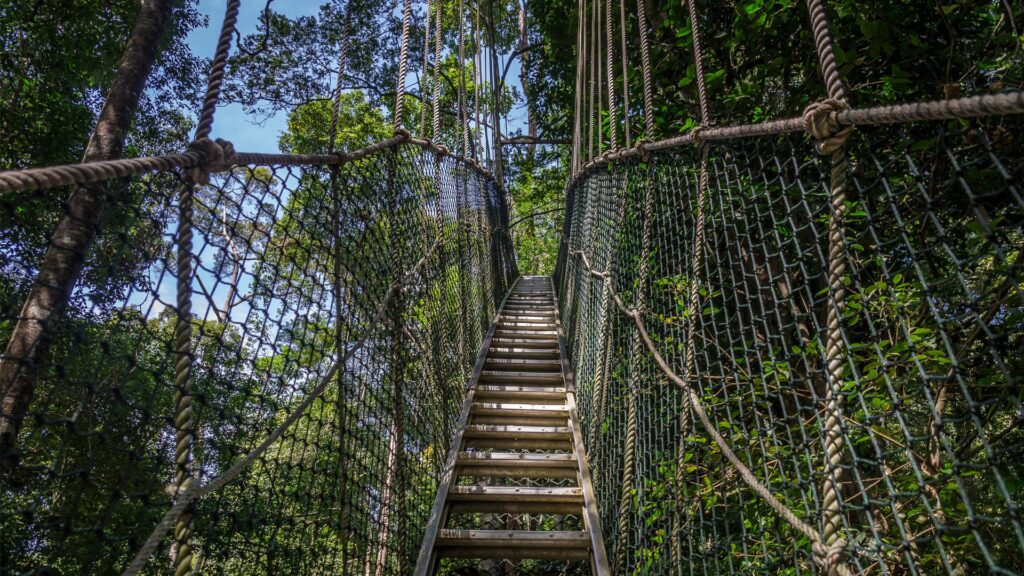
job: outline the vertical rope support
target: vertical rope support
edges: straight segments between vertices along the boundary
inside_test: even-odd
[[[175,457],[176,496],[180,498],[191,489],[195,481],[191,470],[192,450],[195,440],[192,400],[192,338],[191,309],[193,197],[196,177],[203,181],[207,178],[204,174],[185,174],[179,197],[178,246],[176,258],[177,286],[177,315],[175,327],[175,412],[174,416],[176,444]],[[240,6],[240,0],[228,0],[217,46],[208,76],[207,89],[198,119],[195,140],[207,139],[212,131],[215,113]],[[175,576],[190,576],[193,572],[193,555],[191,545],[192,523],[194,507],[190,503],[175,522],[173,535],[175,552],[174,565]]]
[[[400,45],[396,100],[393,123],[393,127],[396,133],[401,129],[403,123],[405,92],[405,82],[407,71],[407,61],[409,38],[412,4],[412,0],[404,0],[402,27],[402,35]]]
[[[194,428],[191,385],[192,351],[191,339],[192,335],[191,312],[192,244],[193,201],[194,183],[186,179],[180,190],[179,205],[177,264],[177,315],[175,329],[175,421],[176,439],[175,468],[176,494],[179,498],[192,487],[194,480],[191,470],[192,447],[194,442]],[[192,574],[191,523],[193,515],[193,506],[189,505],[179,517],[174,526],[174,566],[175,576],[186,576]]]
[[[587,10],[589,18],[588,24],[590,28],[588,35],[589,65],[589,94],[588,150],[587,161],[595,157],[595,112],[596,74],[596,46],[594,41],[596,26],[594,12],[592,8]],[[589,0],[587,5],[590,6]]]
[[[616,100],[615,87],[613,22],[612,13],[612,0],[605,0],[606,50],[607,93],[608,99],[609,121],[609,150],[615,150],[618,146]]]
[[[835,59],[827,15],[822,0],[807,0],[807,2],[816,49],[819,59],[829,98],[839,101],[845,101],[845,92]]]
[[[473,156],[478,160],[482,160],[481,156],[483,133],[480,121],[480,108],[479,104],[480,96],[480,81],[481,75],[480,64],[481,60],[480,56],[479,31],[480,9],[477,1],[475,8],[475,22],[472,30],[474,50],[474,120],[476,128],[476,152]]]
[[[425,135],[427,130],[427,119],[426,114],[427,110],[426,91],[426,87],[428,80],[427,70],[429,65],[431,20],[431,10],[433,6],[433,0],[428,0],[424,22],[425,31],[424,35],[422,68],[420,78],[420,90],[421,100],[419,126],[419,135]]]
[[[440,100],[441,72],[442,32],[441,24],[442,20],[442,3],[435,3],[435,49],[434,54],[432,106],[432,138],[435,142],[440,143],[441,131]]]
[[[225,15],[213,62],[208,77],[207,90],[198,120],[195,140],[209,137],[213,124],[215,114],[232,39],[236,24],[241,0],[228,0],[226,7]]]
[[[830,209],[828,259],[828,305],[826,325],[826,385],[823,427],[825,456],[825,477],[822,488],[822,543],[816,559],[828,575],[851,573],[845,562],[846,541],[843,537],[842,496],[844,445],[842,426],[844,364],[846,360],[841,326],[845,304],[845,287],[846,263],[844,255],[845,239],[844,235],[847,170],[845,142],[852,130],[849,126],[836,132],[835,112],[845,108],[845,93],[834,56],[826,11],[821,0],[807,0],[816,49],[829,98],[826,102],[811,105],[805,113],[808,129],[817,140],[818,153],[832,156],[829,187]]]
[[[653,93],[649,41],[647,28],[648,24],[645,11],[644,0],[637,0],[637,10],[640,39],[644,100],[645,138],[649,140],[654,139]]]
[[[459,50],[459,61],[458,65],[460,80],[458,98],[458,102],[462,136],[462,146],[461,153],[464,158],[468,158],[470,143],[469,128],[466,110],[466,94],[467,90],[466,86],[465,63],[465,23],[464,19],[465,13],[464,0],[459,0],[458,10],[459,10],[458,22],[459,28],[458,34]],[[460,178],[460,182],[464,182],[464,178]]]
[[[632,144],[630,120],[629,116],[630,112],[630,95],[627,48],[627,35],[626,0],[620,0],[619,4],[620,8],[620,22],[621,28],[620,32],[623,79],[623,113],[624,129],[625,147],[629,148]]]
[[[614,573],[625,573],[626,554],[629,543],[628,534],[630,513],[632,508],[637,422],[637,398],[640,387],[639,383],[640,359],[644,352],[639,330],[634,325],[631,334],[630,358],[627,409],[627,426],[624,453],[624,463],[618,523],[618,538],[616,549],[614,568]],[[652,159],[647,157],[647,180],[644,194],[640,260],[636,301],[632,312],[634,316],[642,317],[646,302],[653,210],[653,186],[654,170]]]
[[[577,20],[576,57],[577,62],[575,82],[575,94],[573,128],[572,159],[572,175],[576,174],[580,167],[580,150],[582,107],[582,99],[581,95],[583,70],[583,55],[584,51],[582,38],[583,34],[583,0],[577,0]]]
[[[333,289],[335,324],[335,354],[339,360],[344,357],[346,338],[342,331],[344,324],[344,308],[342,301],[344,270],[342,263],[341,234],[342,205],[339,190],[339,165],[335,164],[330,167],[330,190],[333,213],[332,218],[333,272]],[[345,451],[347,420],[346,393],[344,380],[345,364],[341,363],[337,372],[336,393],[337,397],[336,404],[338,428],[338,504],[339,510],[338,527],[342,543],[343,565],[347,550],[350,510],[347,499],[347,463]],[[344,74],[350,42],[351,26],[351,2],[346,4],[338,59],[337,76],[333,100],[328,150],[332,153],[336,150],[339,118],[341,113],[341,101],[344,84]]]
[[[709,150],[706,142],[699,140],[699,130],[696,135],[700,144],[701,156],[696,205],[697,209],[691,254],[692,266],[689,282],[687,332],[684,365],[684,380],[696,394],[694,378],[696,371],[696,336],[701,307],[700,298],[700,288],[705,248],[705,209],[708,186],[708,174],[707,165]],[[680,438],[677,450],[676,485],[676,508],[673,520],[674,525],[672,551],[674,555],[679,555],[679,540],[682,530],[681,507],[684,463],[686,451],[685,439],[690,430],[690,394],[684,394],[680,419]],[[703,56],[700,41],[700,27],[695,4],[697,0],[684,0],[691,23],[691,30],[702,127],[707,126],[711,121],[704,75]]]
[[[351,3],[346,4],[338,61],[336,85],[333,96],[332,110],[330,132],[330,139],[328,145],[329,152],[333,153],[336,148],[336,144],[339,119],[341,111],[341,101],[343,89],[343,80],[350,42],[351,23],[350,10]]]
[[[595,8],[594,23],[595,62],[596,74],[596,100],[597,106],[596,117],[597,123],[596,128],[597,132],[596,136],[597,152],[598,156],[603,153],[604,145],[603,116],[604,100],[603,94],[604,90],[604,66],[603,51],[604,47],[602,41],[602,20],[603,14],[602,5],[605,0],[596,0]]]

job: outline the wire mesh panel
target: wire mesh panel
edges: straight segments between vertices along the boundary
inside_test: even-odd
[[[840,465],[827,466],[827,333],[831,167],[803,136],[783,135],[707,142],[707,190],[700,195],[701,146],[676,147],[591,170],[570,188],[569,211],[557,275],[561,312],[579,388],[579,406],[606,540],[618,574],[805,573],[816,570],[813,544],[758,492],[710,432],[714,430],[752,478],[797,518],[821,531],[828,483],[838,485],[841,528],[850,567],[857,572],[885,574],[1024,573],[1024,531],[1019,511],[1024,478],[1021,385],[1024,320],[1021,287],[1024,241],[1023,159],[1010,134],[1020,129],[1019,119],[991,119],[859,128],[846,144],[850,167],[841,247],[846,295],[841,323]],[[686,389],[695,391],[711,430],[697,416]],[[642,303],[640,322],[625,314]]]
[[[189,549],[163,541],[146,566],[147,573],[171,573],[177,553],[191,553],[195,570],[215,574],[313,573],[405,574],[414,562],[463,396],[466,378],[498,301],[516,276],[502,192],[492,180],[459,160],[405,144],[334,166],[239,166],[195,188],[192,206],[192,273],[185,281],[185,300],[191,303],[191,426],[184,426],[190,452],[186,467],[199,486],[212,486],[184,512],[192,519]],[[6,440],[0,490],[0,565],[4,573],[116,573],[130,562],[180,493],[174,472],[182,463],[177,435],[182,428],[175,354],[180,181],[174,172],[105,183],[106,212],[81,278],[44,362],[0,383],[5,403],[30,383],[32,393],[17,418],[6,419],[18,432]],[[24,317],[21,306],[41,269],[47,239],[23,233],[65,217],[67,188],[2,195],[2,282],[4,342]]]

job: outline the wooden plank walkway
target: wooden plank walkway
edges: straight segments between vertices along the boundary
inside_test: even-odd
[[[593,575],[610,575],[575,406],[575,396],[551,282],[548,277],[521,277],[506,298],[485,339],[476,364],[444,474],[429,521],[415,572],[417,576],[434,574],[442,558],[468,558],[480,561],[536,559],[587,562]],[[458,517],[468,514],[500,521],[505,529],[468,529],[454,526]],[[576,530],[543,529],[553,523],[533,522],[530,518],[562,516],[580,519]]]

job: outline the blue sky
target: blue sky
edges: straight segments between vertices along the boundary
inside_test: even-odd
[[[286,129],[287,114],[283,112],[257,125],[243,110],[239,104],[218,107],[213,130],[213,137],[221,137],[231,141],[237,150],[255,152],[278,152],[278,136]],[[208,58],[213,56],[225,10],[226,0],[200,0],[198,8],[201,13],[209,17],[209,25],[205,28],[197,28],[188,35],[187,40],[195,54]],[[237,27],[243,37],[258,30],[259,16],[266,2],[254,1],[242,2]],[[274,11],[293,17],[318,13],[322,2],[314,0],[277,0],[271,5]],[[512,110],[508,120],[508,126],[513,132],[521,128],[525,132],[526,120],[525,108],[521,107]],[[508,85],[520,89],[518,58],[510,67],[507,79]],[[406,84],[412,86],[416,77],[410,73]]]
[[[244,112],[239,104],[218,107],[212,135],[230,140],[238,150],[257,152],[278,152],[278,136],[286,127],[286,113],[280,113],[257,126]],[[194,29],[186,39],[195,54],[209,58],[213,56],[224,15],[226,0],[200,0],[198,7],[200,12],[210,18],[208,27]],[[241,3],[237,27],[243,37],[257,30],[260,14],[264,8],[265,2],[250,1]],[[276,1],[271,7],[276,11],[290,16],[311,15],[319,11],[320,2],[304,0]]]

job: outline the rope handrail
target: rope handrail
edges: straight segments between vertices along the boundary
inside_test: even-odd
[[[151,173],[178,169],[187,170],[205,166],[205,154],[194,149],[180,154],[124,159],[81,164],[71,164],[40,168],[0,171],[0,194],[31,191],[64,186],[93,184],[99,182]],[[397,145],[411,144],[465,164],[482,176],[494,180],[493,173],[472,158],[451,152],[448,148],[427,139],[414,138],[403,131],[397,135],[350,152],[338,152],[331,154],[293,154],[250,152],[234,152],[218,171],[224,171],[235,166],[340,166],[366,157]]]
[[[872,126],[927,121],[935,121],[1024,114],[1024,90],[1000,93],[967,96],[944,100],[924,101],[860,108],[848,108],[832,113],[833,120],[841,126]],[[778,135],[803,131],[809,133],[806,115],[756,123],[706,127],[681,135],[650,142],[638,142],[636,146],[614,150],[583,164],[581,169],[568,181],[570,187],[580,180],[583,174],[610,163],[623,159],[641,157],[644,153],[692,145],[704,141],[716,141]]]

